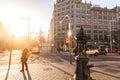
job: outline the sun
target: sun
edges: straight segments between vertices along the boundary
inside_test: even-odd
[[[46,20],[48,21],[47,17],[48,18],[46,15],[38,15],[32,14],[32,11],[31,13],[23,10],[24,9],[19,8],[21,9],[17,9],[15,10],[11,8],[4,8],[1,12],[0,17],[0,21],[2,21],[2,22],[4,26],[4,27],[9,28],[10,32],[11,33],[12,33],[16,36],[28,36],[28,34],[29,32],[27,31],[30,31],[34,32],[34,35],[38,34],[40,30],[40,28],[41,26],[41,30],[46,31],[45,35],[49,32],[46,32],[48,31],[48,27],[46,27],[50,25],[45,23],[47,23]],[[30,18],[30,21],[29,23],[29,19],[26,18]],[[9,14],[4,14],[7,13]],[[23,17],[25,18],[22,18]]]
[[[25,21],[20,19],[20,18],[13,20],[10,26],[10,32],[12,33],[16,36],[23,36],[27,35],[28,29],[27,30],[28,26],[28,22]]]

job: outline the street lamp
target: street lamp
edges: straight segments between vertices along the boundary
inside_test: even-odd
[[[28,44],[26,45],[29,45],[30,33],[30,17],[21,17],[21,19],[27,19],[28,21],[28,27],[27,31],[28,29],[27,34],[27,40]]]
[[[109,22],[110,28],[110,51],[112,54],[112,26],[111,26],[113,21],[112,20]]]
[[[62,21],[67,17],[69,20],[69,27],[68,36],[70,41],[69,42],[69,50],[70,54],[69,61],[70,59],[70,64],[72,64],[71,57],[71,34],[72,36],[71,29],[71,20],[69,16],[70,15],[65,15],[65,17],[60,21],[60,25],[62,25]]]

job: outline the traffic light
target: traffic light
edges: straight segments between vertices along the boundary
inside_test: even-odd
[[[70,43],[70,37],[66,37],[66,43]]]

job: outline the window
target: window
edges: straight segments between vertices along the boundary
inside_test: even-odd
[[[110,16],[107,18],[110,20],[112,20],[112,17]]]
[[[97,30],[94,30],[94,33],[97,33]]]
[[[67,1],[69,2],[66,2],[66,6],[67,5],[71,2]]]
[[[75,15],[71,15],[71,18],[75,17],[73,16]]]
[[[101,35],[99,35],[99,40],[103,40],[103,36]]]
[[[98,19],[102,19],[102,16],[98,16]]]
[[[91,19],[91,16],[87,16],[87,19]]]
[[[94,35],[94,40],[98,40],[98,36],[96,35]]]
[[[102,21],[98,21],[100,22],[98,23],[102,25]]]
[[[80,25],[76,25],[76,28],[80,28]]]
[[[102,14],[102,12],[99,12],[99,14]]]
[[[77,10],[76,13],[80,13],[80,10]]]
[[[94,27],[95,28],[97,28],[96,24]]]
[[[97,15],[94,15],[94,19],[97,19]]]
[[[91,14],[91,11],[87,11],[87,14]]]
[[[82,14],[86,14],[86,11],[82,11]]]
[[[74,8],[74,5],[71,5],[71,8]]]
[[[97,14],[97,12],[94,12],[94,14]]]
[[[80,18],[81,16],[80,15],[76,15],[76,18]]]
[[[57,35],[60,35],[60,33],[57,33]]]
[[[76,8],[80,8],[80,5],[76,5]]]
[[[89,30],[87,30],[87,33],[91,33],[91,31]]]
[[[107,16],[102,17],[107,20]]]
[[[67,6],[66,9],[69,9],[69,6]]]
[[[99,33],[103,33],[103,31],[99,31]]]
[[[82,16],[82,18],[85,18],[85,16]]]
[[[57,30],[60,31],[60,29]]]
[[[62,8],[62,11],[66,10],[64,9],[66,8]]]
[[[88,35],[88,39],[91,39],[91,35]]]

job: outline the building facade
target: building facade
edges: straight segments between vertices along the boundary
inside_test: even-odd
[[[76,42],[75,37],[79,30],[81,26],[82,26],[85,32],[88,37],[88,41],[87,44],[91,46],[108,45],[109,45],[110,41],[118,47],[120,46],[120,14],[120,8],[119,6],[115,6],[113,9],[109,9],[106,7],[103,8],[98,5],[92,5],[92,3],[83,3],[82,0],[56,0],[56,3],[54,5],[53,16],[51,20],[50,26],[50,30],[49,31],[51,36],[50,41],[57,47],[62,47],[65,43],[66,45],[66,38],[68,35],[68,31],[71,30],[72,33],[70,43],[71,41],[71,47],[75,47],[76,46]],[[64,17],[67,15],[69,17]],[[119,43],[119,44],[115,44],[118,43]],[[70,28],[68,27],[70,26]],[[60,23],[61,22],[63,23]],[[70,25],[69,24],[70,22]]]

